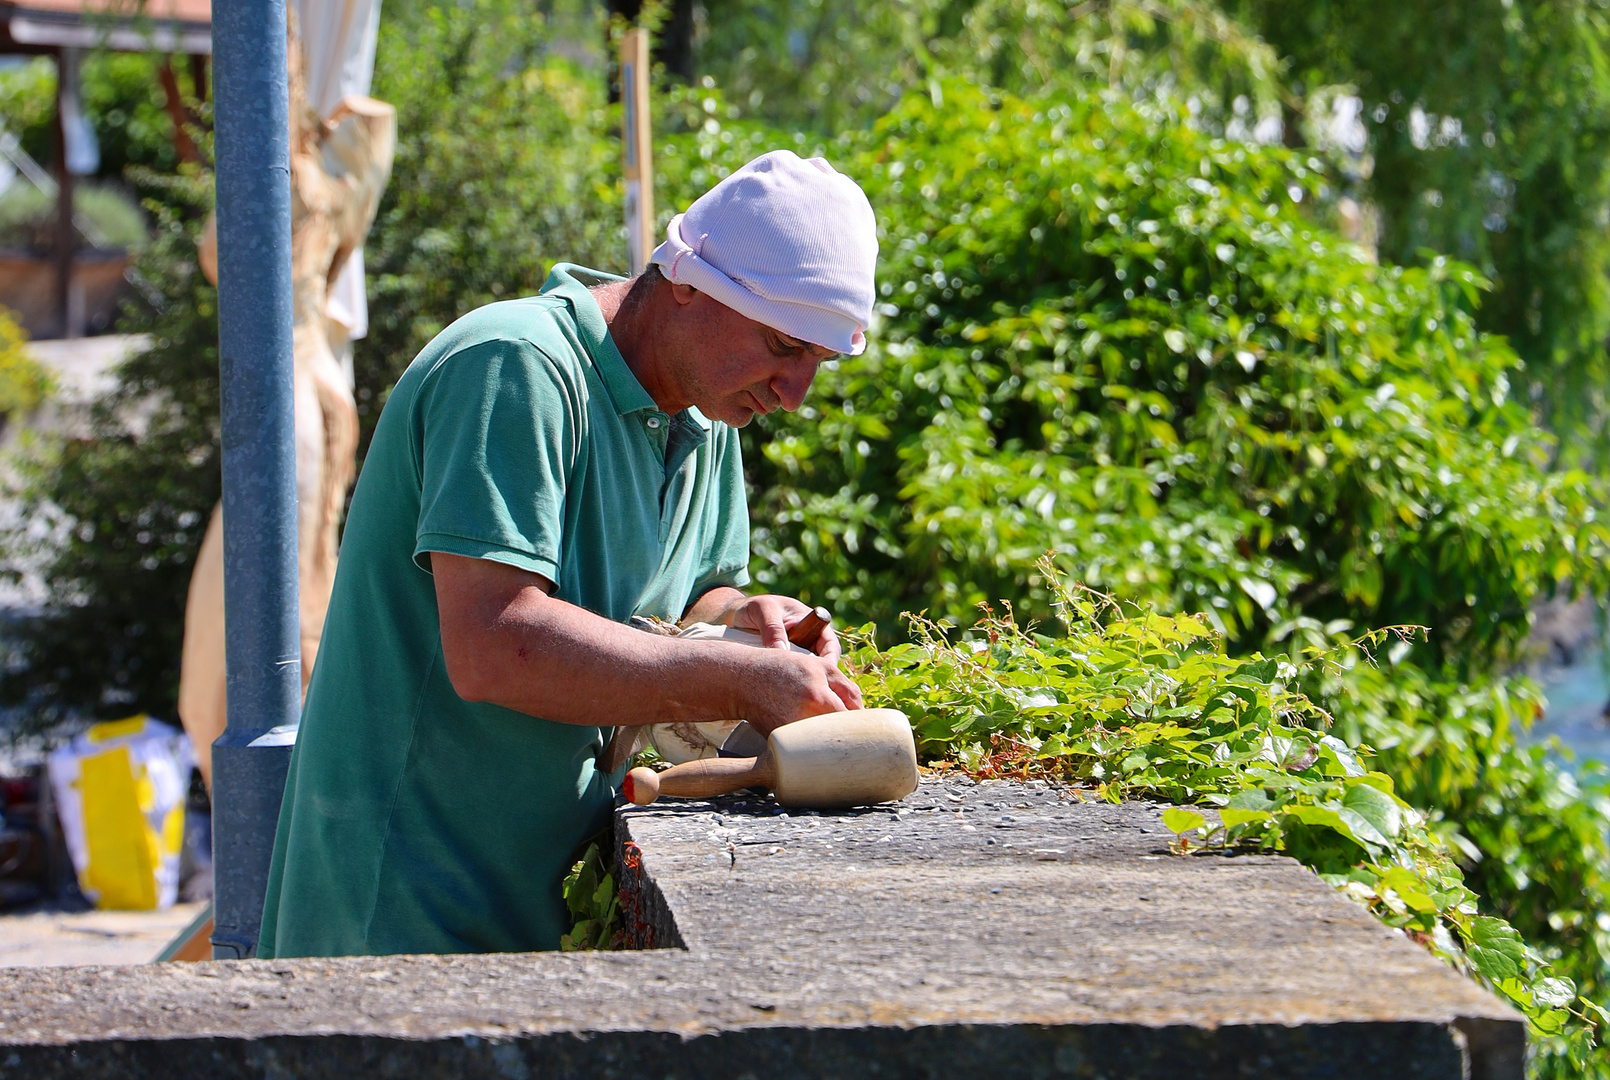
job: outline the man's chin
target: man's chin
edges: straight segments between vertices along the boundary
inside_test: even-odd
[[[757,414],[757,410],[748,406],[733,404],[721,409],[704,410],[707,417],[717,420],[733,428],[745,428]]]

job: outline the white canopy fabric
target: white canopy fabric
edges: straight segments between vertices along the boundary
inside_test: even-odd
[[[296,12],[303,45],[308,102],[322,116],[329,116],[344,97],[354,94],[368,95],[371,89],[382,0],[291,0]],[[364,277],[363,249],[354,252],[330,288],[326,314],[346,328],[349,341],[366,335],[368,324]]]

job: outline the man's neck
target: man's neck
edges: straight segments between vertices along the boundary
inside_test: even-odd
[[[655,298],[652,293],[627,301],[637,278],[625,281],[612,282],[590,287],[589,291],[599,307],[611,337],[630,370],[662,411],[676,413],[687,406],[674,400],[676,395],[663,383],[654,337],[651,331]]]
[[[587,289],[598,305],[606,324],[611,326],[613,335],[613,325],[619,313],[621,306],[631,287],[633,280],[624,280],[604,283],[592,286]]]

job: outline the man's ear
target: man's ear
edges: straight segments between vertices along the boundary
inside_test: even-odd
[[[698,294],[697,290],[689,285],[681,283],[671,283],[671,293],[676,302],[680,305],[685,306],[691,303]]]

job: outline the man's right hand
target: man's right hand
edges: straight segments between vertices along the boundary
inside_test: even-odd
[[[859,687],[826,658],[790,651],[765,649],[755,651],[755,661],[762,670],[746,690],[747,701],[740,707],[740,714],[764,735],[792,721],[827,713],[862,708],[863,700]]]

